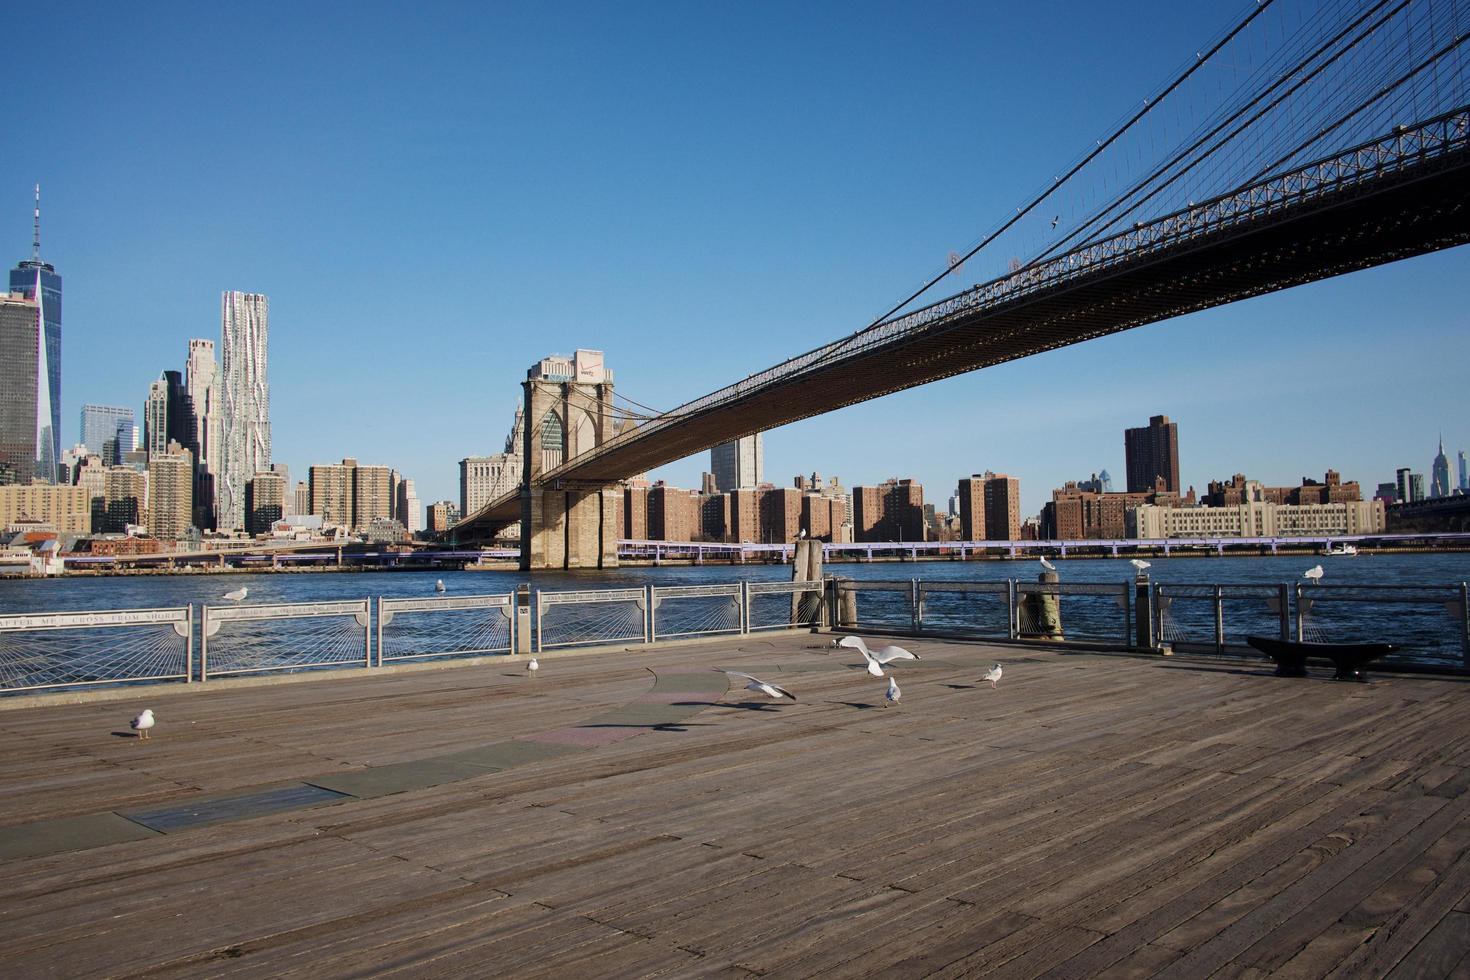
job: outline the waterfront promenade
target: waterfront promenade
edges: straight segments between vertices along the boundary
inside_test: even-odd
[[[141,691],[126,699],[0,711],[6,753],[0,761],[0,954],[7,976],[646,976],[965,976],[1452,975],[1470,965],[1470,688],[1463,679],[1379,675],[1370,686],[1277,679],[1265,668],[921,640],[904,641],[925,658],[897,668],[903,703],[883,708],[882,686],[815,634],[785,635],[547,658],[533,681],[518,660],[267,685]],[[713,666],[750,670],[791,689],[800,701],[774,703],[726,682]],[[159,717],[152,740],[127,738],[127,718],[146,705]],[[975,681],[996,658],[1007,665],[998,691]]]

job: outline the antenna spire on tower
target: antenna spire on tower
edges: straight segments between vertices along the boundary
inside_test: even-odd
[[[35,187],[34,227],[33,248],[33,259],[39,261],[40,253],[40,187],[38,182]]]

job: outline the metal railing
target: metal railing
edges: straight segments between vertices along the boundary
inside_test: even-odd
[[[743,633],[745,628],[745,609],[744,583],[714,585],[651,587],[652,607],[650,634],[652,640]]]
[[[591,645],[624,642],[649,642],[652,632],[650,593],[646,587],[606,590],[536,591],[535,619],[536,650],[581,645]]]
[[[53,688],[139,681],[191,681],[193,670],[193,605],[173,608],[68,612],[0,616],[0,693],[44,690]]]
[[[836,626],[845,629],[916,630],[918,626],[915,603],[918,580],[873,580],[833,579],[831,588],[834,608],[830,619]]]
[[[371,666],[371,619],[369,600],[202,607],[200,680],[207,680],[209,676],[354,665]]]
[[[918,580],[915,584],[917,591],[916,626],[921,631],[960,632],[981,637],[1015,639],[1017,635],[1014,582],[951,582]]]
[[[819,626],[822,620],[825,583],[820,580],[782,582],[744,582],[746,633],[750,632]]]
[[[1250,584],[1155,584],[1152,596],[1153,624],[1155,641],[1185,651],[1208,648],[1218,654],[1247,651],[1246,638],[1250,636],[1274,636],[1284,640],[1291,638],[1291,603],[1288,585]]]
[[[1440,586],[1402,586],[1311,585],[1300,583],[1295,585],[1296,639],[1314,642],[1389,642],[1400,649],[1386,660],[1470,669],[1470,604],[1465,583]],[[1384,616],[1385,607],[1394,610],[1391,621]]]
[[[510,653],[514,648],[514,594],[423,598],[377,598],[377,660],[379,667],[388,662],[437,657],[467,656],[491,653]]]
[[[1134,642],[1132,608],[1134,586],[1131,582],[1113,583],[1026,582],[1016,581],[1014,585],[1017,636],[1021,638],[1040,638],[1131,646]]]

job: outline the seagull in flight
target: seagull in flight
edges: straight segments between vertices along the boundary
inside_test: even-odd
[[[1319,583],[1324,574],[1324,570],[1322,565],[1319,564],[1303,573],[1303,577],[1311,581],[1314,585]]]
[[[1130,564],[1140,573],[1151,567],[1151,563],[1136,558],[1130,560]]]
[[[1046,557],[1040,558],[1040,563],[1045,570],[1050,571],[1056,571],[1054,564],[1050,562]]]
[[[981,680],[989,682],[994,690],[998,686],[998,682],[1002,678],[1003,671],[1001,663],[996,663],[984,676]]]
[[[779,699],[786,696],[795,702],[797,700],[794,694],[777,685],[767,682],[748,674],[730,670],[722,670],[729,676],[746,679],[745,689],[765,694],[774,699]]]
[[[891,675],[888,679],[888,686],[885,695],[886,700],[885,707],[890,703],[899,703],[902,693],[895,679]]]
[[[155,725],[155,719],[151,709],[145,709],[130,722],[131,729],[136,732],[139,739],[147,739],[149,730]]]
[[[234,590],[225,594],[223,598],[229,601],[238,603],[244,600],[248,593],[248,587],[241,587],[240,589]]]
[[[1051,220],[1050,224],[1052,229],[1056,228],[1059,221],[1060,215],[1055,215]]]
[[[885,677],[882,667],[896,660],[921,659],[918,655],[896,645],[889,645],[876,652],[870,651],[862,638],[855,636],[847,636],[836,642],[838,646],[858,650],[864,658],[867,672],[874,677]]]

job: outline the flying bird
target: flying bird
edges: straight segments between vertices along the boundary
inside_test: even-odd
[[[862,638],[855,636],[847,636],[837,641],[837,646],[858,650],[864,658],[867,672],[874,677],[885,677],[882,667],[896,660],[910,659],[915,660],[921,659],[918,655],[896,645],[889,645],[876,652],[870,651]]]
[[[901,691],[896,681],[891,675],[888,679],[888,686],[885,695],[886,700],[885,707],[890,703],[898,703],[901,697]]]
[[[1319,564],[1303,573],[1303,577],[1313,582],[1313,584],[1319,584],[1320,580],[1324,574],[1324,570],[1322,565]]]
[[[777,685],[763,681],[751,675],[736,671],[728,670],[723,670],[727,675],[744,679],[748,682],[743,686],[748,690],[765,694],[774,699],[786,697],[796,701],[795,695]]]
[[[446,592],[446,586],[442,579],[437,579],[434,588],[435,592],[440,593]]]
[[[1050,562],[1046,557],[1040,558],[1040,563],[1045,570],[1050,571],[1056,571],[1054,564]]]
[[[1002,676],[1003,672],[1001,663],[996,663],[981,680],[988,681],[991,685],[993,689],[997,687],[998,683]]]
[[[248,593],[248,587],[240,587],[242,588],[226,593],[223,598],[232,602],[240,602],[244,600]]]
[[[527,663],[526,668],[528,675],[534,678],[539,670],[539,665],[538,660],[533,656]]]
[[[1152,566],[1151,563],[1136,558],[1130,560],[1130,564],[1140,573]]]
[[[1059,221],[1060,216],[1056,214],[1051,220],[1051,228],[1054,229],[1056,228]]]
[[[155,725],[155,719],[151,709],[145,709],[130,722],[131,729],[136,732],[139,739],[147,739],[149,730]]]

